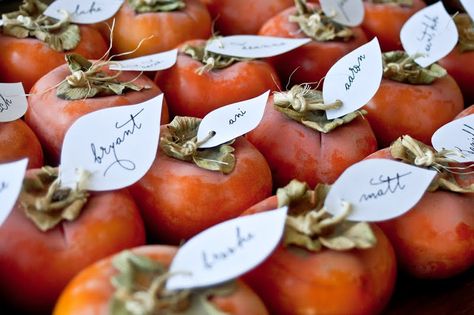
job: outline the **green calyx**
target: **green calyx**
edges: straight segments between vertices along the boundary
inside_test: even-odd
[[[310,251],[321,251],[323,247],[335,250],[365,249],[373,247],[376,243],[376,239],[369,225],[365,222],[351,222],[346,220],[351,210],[351,206],[346,202],[341,203],[343,208],[340,215],[334,216],[328,213],[324,206],[324,201],[330,189],[329,185],[318,184],[314,190],[310,190],[306,183],[303,183],[293,179],[288,185],[277,190],[278,207],[289,206],[289,211],[286,223],[284,242],[285,245],[291,245],[304,248]]]
[[[342,125],[347,124],[359,116],[366,114],[364,110],[357,111],[347,114],[342,117],[334,119],[327,119],[325,110],[332,109],[336,109],[342,106],[341,100],[331,104],[324,104],[321,92],[306,85],[294,85],[289,91],[283,92],[275,92],[273,95],[275,110],[281,112],[290,118],[312,129],[323,133],[327,133]]]
[[[388,4],[406,7],[412,7],[413,5],[413,0],[365,0],[368,2],[378,4]]]
[[[413,60],[418,56],[409,56],[405,51],[392,51],[390,52],[386,52],[382,54],[383,62],[383,76],[384,78],[400,82],[418,85],[426,85],[430,84],[439,78],[441,78],[447,75],[447,71],[442,67],[435,63],[427,67],[422,67]]]
[[[137,255],[127,250],[115,256],[112,263],[118,273],[110,280],[115,290],[109,305],[109,314],[114,315],[193,315],[197,314],[210,315],[224,315],[228,314],[217,309],[209,299],[213,296],[226,296],[232,294],[235,289],[234,284],[230,283],[216,287],[197,290],[184,290],[172,291],[166,290],[165,285],[167,280],[174,275],[168,272],[168,268],[158,261],[153,260],[145,256]]]
[[[295,2],[297,10],[296,14],[290,16],[289,19],[290,22],[298,23],[300,30],[307,36],[318,42],[340,40],[347,41],[353,37],[353,31],[348,27],[342,25],[336,22],[330,17],[325,15],[323,11],[319,9],[312,9],[307,5],[306,0],[296,0]]]
[[[456,25],[458,32],[459,36],[458,43],[458,47],[461,52],[474,51],[474,24],[469,15],[465,14],[457,14],[453,19]]]
[[[60,52],[71,50],[77,47],[81,39],[79,27],[74,24],[70,24],[68,12],[64,12],[64,19],[57,21],[42,14],[47,7],[47,5],[37,0],[23,0],[23,4],[19,6],[19,10],[2,15],[3,26],[2,30],[4,35],[20,38],[34,37],[41,41],[45,42],[51,49]]]
[[[71,73],[57,88],[56,94],[59,98],[67,100],[76,100],[90,98],[97,96],[121,95],[128,90],[139,91],[149,88],[149,86],[141,87],[131,82],[121,82],[117,79],[121,72],[119,71],[112,75],[110,75],[103,71],[103,67],[107,66],[111,62],[106,62],[100,61],[93,63],[78,54],[67,54],[65,58]]]
[[[233,153],[235,149],[232,146],[233,141],[210,148],[201,149],[198,147],[215,135],[211,134],[200,142],[197,142],[197,132],[202,119],[191,117],[184,117],[176,116],[171,123],[167,126],[167,130],[163,134],[160,141],[160,148],[166,155],[180,160],[192,162],[201,168],[213,171],[218,171],[225,174],[231,173],[235,166],[236,160]]]
[[[136,13],[144,13],[165,12],[169,12],[183,10],[186,6],[185,1],[181,0],[128,0],[128,5],[132,7]]]

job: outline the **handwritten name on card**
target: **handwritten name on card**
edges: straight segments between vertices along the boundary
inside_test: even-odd
[[[440,1],[421,10],[416,13],[403,25],[400,36],[402,44],[406,52],[410,55],[421,55],[414,60],[422,67],[426,67],[437,61],[450,53],[457,43],[458,39],[458,33],[455,24],[452,20],[441,1]]]
[[[379,88],[383,72],[382,58],[380,46],[376,37],[368,43],[356,49],[339,60],[331,67],[326,76],[323,85],[323,99],[326,104],[334,103],[338,100],[342,101],[343,105],[339,108],[326,111],[327,119],[333,119],[343,116],[360,108],[366,104],[375,94]]]
[[[348,201],[352,207],[352,211],[347,220],[354,221],[381,221],[390,219],[401,215],[408,211],[417,204],[436,175],[435,171],[425,169],[399,162],[383,159],[370,159],[354,164],[343,173],[333,185],[325,201],[328,212],[337,216],[341,210],[341,201]]]
[[[474,114],[455,120],[443,126],[434,133],[431,140],[434,148],[438,151],[445,149],[457,152],[459,154],[448,154],[447,156],[452,159],[459,162],[474,162]]]
[[[155,159],[159,136],[159,131],[163,94],[137,105],[122,106],[105,109],[90,113],[78,119],[67,132],[64,141],[61,155],[60,176],[64,185],[75,185],[77,170],[84,169],[92,174],[87,187],[88,190],[97,191],[110,190],[124,188],[138,181],[148,170]]]
[[[18,119],[24,115],[27,109],[27,101],[24,89],[22,83],[0,83],[0,122],[6,122],[13,121]]]
[[[176,274],[167,281],[166,286],[168,290],[195,288],[218,284],[236,278],[260,264],[271,254],[279,242],[283,234],[287,213],[287,206],[275,210],[237,218],[216,225],[202,232],[191,239],[181,247],[171,264],[170,269],[170,274]]]
[[[309,38],[299,39],[281,38],[277,37],[250,35],[235,35],[215,39],[209,42],[206,47],[207,50],[216,53],[229,56],[244,58],[263,58],[270,57],[282,54],[297,48],[311,41]]]
[[[0,164],[0,227],[9,215],[14,206],[16,202],[21,189],[28,162],[28,159],[24,159],[12,163]]]
[[[45,10],[44,15],[58,19],[64,18],[64,11],[70,15],[71,22],[82,24],[92,24],[105,21],[114,16],[115,14],[120,8],[124,1],[125,0],[56,0]]]
[[[322,9],[326,16],[332,17],[334,21],[340,24],[353,27],[361,24],[364,18],[364,6],[362,0],[319,0]]]
[[[173,50],[167,51],[160,53],[149,55],[131,59],[120,61],[116,61],[109,67],[111,70],[134,71],[158,71],[170,68],[176,63],[178,50],[174,48]]]

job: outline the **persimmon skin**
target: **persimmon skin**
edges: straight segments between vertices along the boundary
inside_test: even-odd
[[[431,138],[434,132],[442,126],[452,120],[464,107],[463,98],[460,89],[452,77],[448,75],[444,77],[436,80],[430,85],[414,85],[402,83],[386,79],[382,79],[381,85],[373,98],[363,107],[368,113],[366,116],[378,140],[379,147],[385,147],[402,135],[407,134],[420,141],[427,144],[431,144]]]
[[[288,315],[325,314],[379,314],[387,304],[393,292],[397,270],[395,255],[392,247],[385,235],[377,226],[371,225],[377,239],[377,244],[373,248],[365,250],[336,251],[325,249],[318,253],[314,253],[294,247],[284,247],[281,243],[277,248],[264,262],[248,273],[244,275],[243,280],[261,297],[271,314]],[[273,196],[244,211],[245,215],[277,208],[277,198]]]
[[[42,145],[49,162],[55,165],[58,163],[65,134],[71,125],[79,118],[89,113],[102,109],[125,105],[132,105],[140,103],[150,99],[160,94],[160,89],[147,77],[142,75],[133,82],[139,86],[148,86],[149,88],[138,92],[132,91],[128,91],[121,95],[98,97],[71,101],[62,99],[56,96],[56,89],[51,87],[53,87],[62,81],[71,73],[65,64],[50,72],[38,81],[31,90],[32,94],[28,100],[29,107],[25,116],[25,120],[38,137]],[[138,72],[122,72],[118,78],[119,81],[126,82],[137,78]],[[168,109],[165,101],[163,101],[161,123],[166,123],[169,119]]]
[[[339,127],[325,134],[309,128],[287,117],[273,108],[273,97],[270,97],[267,103],[262,121],[255,129],[248,133],[246,137],[265,157],[272,171],[274,187],[283,187],[294,178],[306,182],[313,188],[317,183],[333,183],[347,167],[363,159],[377,150],[377,142],[369,124],[364,118],[360,117],[349,123]]]
[[[305,45],[284,54],[273,57],[267,59],[276,69],[282,82],[288,82],[292,84],[311,83],[317,84],[326,74],[329,70],[338,60],[358,47],[368,42],[367,37],[360,27],[353,27],[354,37],[347,41],[332,41],[322,42],[312,41]],[[308,37],[299,29],[298,23],[288,22],[288,17],[296,12],[296,7],[291,7],[279,13],[265,23],[259,31],[259,35],[290,38],[304,38]]]
[[[61,295],[52,315],[79,315],[83,314],[96,315],[109,315],[109,305],[114,289],[109,280],[117,273],[111,263],[112,258],[108,257],[99,261],[85,269],[70,282]],[[222,311],[234,315],[268,315],[264,305],[255,293],[246,285],[238,279],[236,289],[230,296],[220,297],[212,297],[212,302]],[[154,245],[152,246],[144,246],[131,249],[136,254],[143,255],[169,266],[177,251],[177,247],[162,245]]]
[[[463,272],[474,265],[474,194],[461,194],[439,190],[434,192],[427,192],[413,208],[401,216],[377,224],[385,233],[394,247],[400,266],[409,273],[417,278],[432,279],[448,278]],[[392,159],[388,148],[373,153],[367,158],[381,158]],[[474,183],[474,177],[471,173],[471,182]]]
[[[474,91],[472,87],[474,82],[474,67],[471,60],[474,60],[474,51],[461,52],[458,47],[455,47],[447,56],[439,60],[438,63],[447,70],[448,73],[455,79],[461,90],[463,94],[465,103],[468,105],[474,103]]]
[[[0,34],[0,65],[0,82],[22,82],[26,93],[28,93],[35,82],[52,70],[65,63],[65,54],[73,53],[77,53],[89,59],[99,59],[105,54],[108,48],[107,44],[98,31],[90,27],[80,25],[81,40],[79,44],[75,49],[64,52],[57,52],[52,49],[45,43],[33,38],[20,39]]]
[[[157,72],[155,82],[163,91],[166,95],[170,111],[175,115],[197,117],[202,118],[208,113],[222,106],[256,97],[269,90],[277,90],[281,87],[277,74],[271,65],[264,61],[254,60],[238,62],[224,69],[207,71],[201,74],[195,73],[204,64],[180,52],[177,59],[177,63],[171,68]],[[198,46],[205,44],[204,40],[195,40],[184,43],[181,47],[187,44]]]
[[[126,1],[115,16],[115,27],[113,37],[113,50],[115,53],[134,52],[122,57],[128,59],[160,52],[172,49],[176,47],[183,42],[193,39],[208,39],[211,35],[211,18],[205,6],[198,0],[187,0],[185,9],[180,11],[136,14]],[[139,42],[145,39],[142,43],[138,49]]]
[[[0,149],[0,164],[16,161],[26,157],[28,160],[28,164],[27,168],[38,168],[43,166],[43,152],[39,140],[33,132],[23,120],[19,119],[11,122],[0,122]]]
[[[207,7],[215,23],[215,28],[220,34],[225,35],[257,34],[262,25],[269,19],[281,11],[295,4],[293,0],[242,0],[238,1],[232,0],[201,0]]]
[[[361,26],[368,38],[377,37],[380,45],[383,52],[403,49],[400,38],[400,34],[402,27],[409,18],[418,11],[427,6],[422,0],[414,0],[411,7],[388,4],[383,4],[364,1],[364,6],[365,12],[364,19]]]
[[[188,239],[207,228],[220,222],[236,217],[253,204],[269,196],[272,188],[271,174],[267,163],[263,157],[252,144],[240,136],[234,143],[236,163],[234,170],[229,174],[206,170],[199,168],[193,164],[168,157],[160,149],[152,167],[143,178],[131,187],[131,191],[141,210],[147,229],[148,235],[166,244],[177,244],[184,239]]]
[[[81,214],[74,222],[63,222],[48,232],[41,232],[25,215],[21,206],[17,203],[10,215],[0,228],[0,236],[2,240],[0,244],[0,299],[3,303],[27,312],[39,312],[50,313],[60,293],[69,281],[81,270],[97,260],[127,248],[143,245],[145,241],[145,230],[138,208],[127,190],[91,194],[87,203]],[[26,176],[30,176],[36,170],[29,170]]]

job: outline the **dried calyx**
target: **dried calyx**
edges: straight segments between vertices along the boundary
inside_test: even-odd
[[[103,68],[110,64],[110,61],[101,61],[91,62],[85,58],[78,54],[67,54],[65,58],[71,73],[64,81],[59,84],[56,91],[56,95],[62,99],[71,100],[90,98],[97,96],[120,95],[128,90],[139,91],[150,87],[147,86],[141,87],[131,82],[120,82],[118,78],[121,72],[117,70],[114,74],[110,74],[103,71]]]
[[[447,75],[447,71],[436,63],[434,63],[428,67],[422,67],[413,60],[419,56],[409,56],[405,51],[393,51],[389,52],[382,53],[383,63],[383,76],[384,78],[400,82],[414,84],[430,84],[437,79]]]
[[[181,0],[128,0],[128,5],[132,7],[136,13],[143,13],[164,12],[168,12],[181,10],[186,7],[185,1]]]
[[[201,119],[192,117],[184,117],[176,116],[164,132],[160,140],[160,148],[166,155],[180,160],[193,162],[199,167],[204,169],[221,172],[227,174],[233,171],[236,162],[232,145],[233,141],[210,148],[201,149],[198,147],[207,141],[215,135],[211,132],[206,138],[199,142],[197,140],[197,134]]]
[[[12,36],[18,38],[34,37],[41,41],[45,42],[51,49],[60,52],[71,50],[77,47],[80,41],[80,30],[78,26],[74,24],[70,24],[70,18],[67,12],[64,10],[64,18],[58,21],[42,14],[48,6],[38,0],[23,0],[23,4],[19,6],[19,10],[2,15],[3,26],[2,30],[4,35]]]
[[[115,315],[153,315],[157,314],[168,315],[178,314],[183,315],[203,314],[212,315],[224,315],[227,313],[222,312],[215,307],[209,300],[212,296],[226,296],[232,294],[235,288],[233,283],[224,284],[217,287],[198,290],[186,290],[168,291],[165,287],[166,281],[174,275],[168,272],[168,268],[161,263],[144,256],[137,255],[129,251],[124,251],[115,256],[112,263],[118,274],[110,280],[115,290],[110,302],[109,313]]]
[[[459,36],[458,43],[458,47],[461,52],[470,51],[474,50],[474,24],[469,15],[465,14],[458,14],[453,18],[457,28]]]
[[[308,127],[323,133],[327,133],[342,125],[350,122],[359,116],[366,114],[366,110],[360,110],[347,114],[342,117],[334,119],[327,119],[325,110],[332,109],[336,109],[342,106],[342,101],[337,101],[330,104],[325,104],[322,97],[322,94],[319,90],[313,89],[308,85],[294,85],[289,91],[283,92],[274,92],[273,97],[275,110],[281,112],[291,119],[299,122]]]
[[[373,247],[376,243],[376,239],[369,225],[365,222],[350,222],[345,220],[350,213],[351,209],[351,205],[346,202],[342,202],[342,209],[339,215],[335,216],[328,213],[324,206],[324,201],[331,186],[319,184],[314,190],[310,190],[307,184],[300,182],[296,180],[292,180],[286,187],[277,189],[278,207],[289,206],[289,211],[286,223],[284,241],[285,245],[292,245],[304,248],[311,251],[319,251],[324,247],[336,250],[349,250],[354,248],[365,249]]]
[[[395,158],[410,164],[435,170],[439,173],[429,187],[427,191],[435,191],[439,189],[462,193],[470,193],[474,192],[474,184],[464,187],[459,185],[456,179],[456,175],[468,174],[471,166],[464,167],[449,157],[450,155],[459,154],[457,151],[449,150],[443,150],[438,152],[431,147],[406,135],[404,135],[396,140],[390,147],[390,154]]]
[[[200,62],[204,65],[200,67],[195,71],[199,74],[213,70],[223,69],[228,67],[237,62],[252,59],[246,58],[242,58],[223,55],[208,51],[206,48],[206,44],[194,45],[186,44],[180,51],[189,56],[193,59]],[[210,40],[218,40],[218,38],[214,38]]]
[[[379,4],[389,4],[401,6],[406,7],[412,7],[413,5],[413,0],[366,0],[367,2]]]
[[[80,174],[78,182],[75,188],[62,188],[59,180],[57,168],[44,167],[32,177],[25,178],[22,191],[20,197],[20,203],[25,212],[26,216],[42,231],[46,231],[53,228],[63,220],[72,221],[78,217],[87,201],[88,197],[88,193],[85,189],[85,184],[88,177],[88,173],[84,172]]]
[[[341,40],[346,41],[353,37],[353,32],[350,28],[333,21],[332,17],[326,16],[322,10],[318,8],[312,8],[307,5],[306,0],[295,0],[295,4],[297,9],[296,14],[290,15],[289,20],[291,22],[298,23],[301,31],[307,36],[313,39],[313,40],[322,42],[325,41]]]

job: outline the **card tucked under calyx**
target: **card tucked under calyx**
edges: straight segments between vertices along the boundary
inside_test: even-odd
[[[120,8],[124,1],[125,0],[56,0],[44,11],[44,15],[57,19],[63,19],[66,11],[70,16],[70,21],[74,23],[83,24],[92,24],[105,21],[114,16],[115,14]]]
[[[329,104],[336,102],[338,100],[342,101],[342,106],[336,109],[326,110],[326,115],[329,120],[343,116],[360,108],[366,104],[375,94],[379,88],[383,73],[382,56],[380,46],[376,37],[368,43],[358,48],[341,58],[332,66],[325,77],[322,91],[324,103]]]
[[[24,159],[12,163],[0,164],[0,227],[6,219],[10,213],[16,202],[21,189],[26,169],[28,163],[28,159]]]
[[[18,119],[24,115],[27,109],[27,101],[24,89],[22,83],[0,83],[0,122],[6,122],[13,121]]]
[[[211,132],[215,135],[199,146],[201,148],[210,148],[230,141],[252,130],[257,127],[263,117],[265,107],[269,94],[269,90],[260,96],[247,100],[227,105],[219,108],[207,114],[200,123],[197,135],[197,141],[199,142],[208,137]]]
[[[443,126],[434,133],[431,140],[433,146],[437,151],[448,150],[452,151],[453,154],[447,153],[446,156],[458,162],[474,162],[474,114],[455,120]]]
[[[414,56],[421,55],[413,60],[422,67],[426,67],[439,60],[449,54],[456,45],[458,41],[458,32],[455,24],[451,17],[446,10],[442,2],[439,1],[434,4],[427,7],[419,11],[409,18],[403,26],[401,30],[400,38],[404,49],[409,55]]]
[[[138,181],[150,168],[155,158],[159,140],[160,122],[163,98],[163,93],[151,99],[136,105],[114,107],[93,112],[78,119],[66,133],[61,154],[60,177],[62,185],[67,186],[75,185],[79,170],[85,170],[91,174],[86,185],[87,190],[96,191],[114,190],[126,187]]]
[[[178,50],[176,49],[163,52],[144,56],[126,60],[120,61],[115,61],[108,67],[112,70],[133,71],[158,71],[167,69],[171,67],[176,63]]]
[[[211,52],[223,55],[241,58],[263,58],[270,57],[282,54],[297,48],[311,41],[311,38],[296,39],[254,35],[232,35],[234,36],[220,37],[208,42],[206,49]]]
[[[461,3],[468,14],[471,18],[472,19],[474,20],[474,1],[472,0],[460,0]]]
[[[287,213],[287,206],[275,210],[237,218],[221,223],[210,228],[193,237],[181,247],[172,262],[169,271],[172,275],[165,285],[168,290],[175,290],[204,287],[222,283],[238,277],[260,264],[271,254],[278,244],[283,234]]]
[[[325,15],[330,17],[336,22],[340,24],[348,26],[353,27],[357,26],[361,24],[364,18],[364,6],[362,0],[320,0],[319,2],[323,11]]]
[[[418,203],[437,173],[433,171],[386,159],[368,159],[355,164],[348,168],[335,182],[325,200],[325,206],[328,212],[336,216],[342,211],[341,202],[345,201],[350,203],[352,210],[347,219],[351,221],[384,221],[402,215]]]

